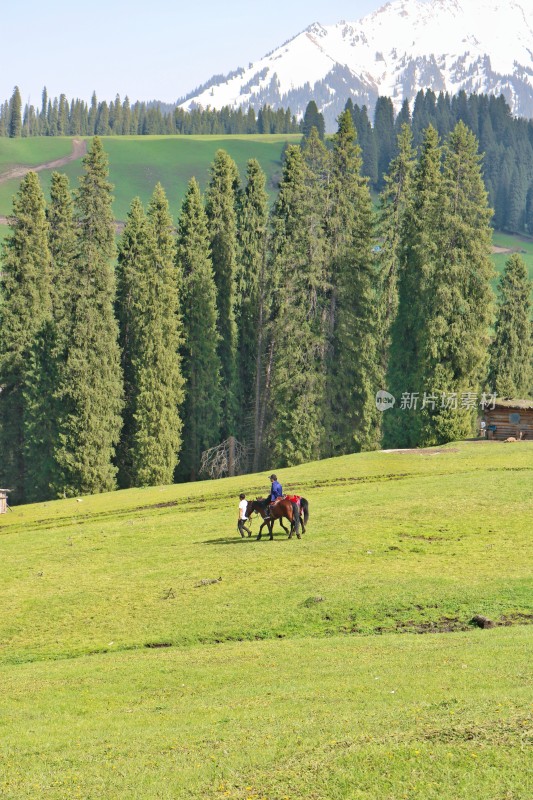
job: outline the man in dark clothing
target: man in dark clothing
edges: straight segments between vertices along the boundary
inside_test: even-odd
[[[276,474],[272,474],[269,478],[271,480],[270,503],[267,509],[267,513],[266,518],[270,517],[270,506],[280,498],[283,496],[282,485],[278,482]]]

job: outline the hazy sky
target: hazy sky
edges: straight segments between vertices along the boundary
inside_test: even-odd
[[[96,0],[80,3],[75,0],[26,0],[3,4],[0,56],[0,100],[9,97],[15,84],[19,86],[23,100],[39,105],[42,87],[46,85],[51,96],[65,92],[67,96],[89,99],[94,88],[100,99],[112,99],[117,92],[132,99],[174,101],[217,73],[224,73],[258,59],[315,21],[327,24],[345,20],[354,21],[384,4],[385,0],[308,0],[294,3],[289,0],[157,0]]]

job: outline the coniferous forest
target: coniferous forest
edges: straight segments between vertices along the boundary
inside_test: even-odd
[[[397,115],[390,98],[380,97],[372,111],[348,101],[346,107],[351,112],[362,153],[362,174],[367,177],[373,190],[381,192],[391,159],[397,154],[397,137],[404,123],[411,124],[415,146],[421,145],[423,133],[430,123],[444,140],[460,120],[476,135],[483,155],[482,172],[491,208],[495,209],[491,225],[500,230],[533,235],[533,121],[514,117],[504,97],[461,93],[454,96],[429,90],[419,92],[411,105],[406,100]],[[309,103],[303,119],[299,122],[289,109],[273,109],[266,105],[258,110],[226,107],[219,110],[198,108],[186,111],[174,105],[155,102],[134,102],[117,95],[113,101],[99,101],[94,93],[89,104],[79,99],[69,99],[63,94],[52,99],[44,88],[40,108],[28,103],[22,106],[20,90],[16,86],[11,97],[0,104],[0,137],[59,136],[254,134],[271,134],[307,133],[315,126],[323,139],[325,130],[324,119],[313,100]]]
[[[225,150],[217,152],[204,198],[195,179],[190,182],[178,220],[172,220],[163,188],[157,184],[147,209],[134,197],[123,233],[116,245],[107,159],[101,138],[92,139],[78,188],[70,187],[66,176],[55,173],[47,203],[35,172],[24,177],[14,201],[11,228],[3,246],[0,316],[0,483],[13,490],[12,500],[17,503],[199,478],[201,453],[232,435],[247,447],[249,469],[289,466],[314,459],[379,448],[438,444],[473,434],[478,410],[472,403],[454,409],[439,402],[443,395],[471,396],[490,390],[524,396],[532,392],[533,348],[530,315],[531,284],[520,256],[510,258],[495,302],[490,254],[492,213],[476,134],[461,120],[441,137],[432,123],[419,130],[408,117],[396,128],[382,179],[378,212],[374,208],[354,117],[359,112],[349,104],[327,144],[314,124],[307,129],[301,144],[287,147],[277,198],[270,210],[260,163],[251,159],[243,177]],[[398,399],[407,393],[436,398],[421,408],[399,406],[383,415],[376,406],[376,391],[388,388]]]

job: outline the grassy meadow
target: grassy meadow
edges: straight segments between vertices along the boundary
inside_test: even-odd
[[[132,198],[138,196],[147,204],[157,181],[161,182],[167,193],[173,215],[177,217],[189,180],[194,175],[204,190],[209,177],[209,167],[217,150],[221,148],[227,150],[244,176],[247,162],[250,158],[257,158],[267,176],[267,188],[272,198],[275,192],[275,185],[280,175],[282,151],[286,142],[299,142],[301,135],[281,135],[215,136],[156,136],[102,137],[110,164],[110,179],[114,186],[114,210],[116,219],[125,220]],[[35,165],[70,154],[72,138],[36,138],[24,140],[0,139],[0,175],[15,164]],[[7,216],[11,211],[13,195],[19,186],[18,179],[0,183],[0,216]],[[82,171],[81,159],[63,166],[60,170],[69,176],[72,186],[76,187]],[[44,170],[40,175],[45,192],[49,191],[51,172]],[[50,156],[44,143],[55,143],[55,151]]]
[[[533,510],[533,443],[471,442],[432,450],[348,456],[279,472],[284,488],[301,492],[311,502],[309,528],[301,540],[287,540],[279,528],[274,541],[253,539],[241,539],[235,529],[239,490],[253,497],[268,489],[267,473],[220,481],[142,489],[16,508],[0,519],[0,685],[0,798],[219,798],[283,800],[401,800],[530,800],[533,786],[525,752],[532,733],[531,666],[533,585],[530,533]],[[469,624],[473,614],[485,614],[498,624],[493,630],[480,630]]]

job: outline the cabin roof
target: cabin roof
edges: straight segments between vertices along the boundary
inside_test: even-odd
[[[533,399],[513,399],[505,400],[496,400],[495,408],[513,409],[526,410],[533,409]],[[490,408],[486,410],[491,410]]]

